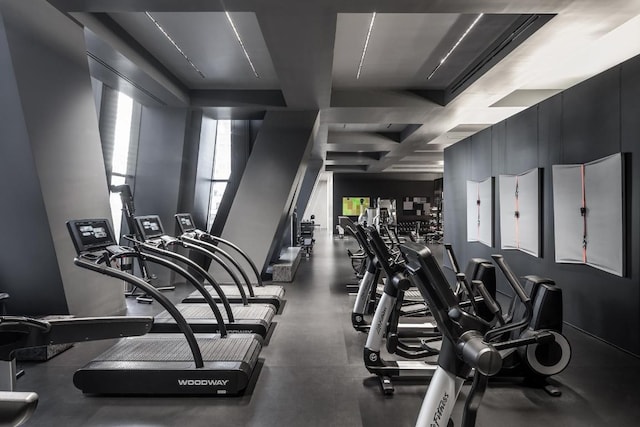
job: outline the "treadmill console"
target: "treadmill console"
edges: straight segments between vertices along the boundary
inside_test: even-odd
[[[175,217],[182,235],[183,234],[191,232],[196,231],[196,227],[193,220],[191,213],[183,213],[181,214],[176,214]]]
[[[94,251],[104,249],[110,246],[118,245],[114,238],[114,234],[109,222],[107,219],[85,219],[81,220],[71,220],[66,223],[75,248],[78,254],[89,251]]]
[[[138,228],[141,232],[145,241],[159,238],[165,234],[161,221],[158,215],[150,215],[146,216],[136,216],[135,218]]]

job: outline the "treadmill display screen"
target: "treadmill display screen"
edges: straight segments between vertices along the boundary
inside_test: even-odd
[[[66,223],[77,252],[79,253],[92,250],[103,249],[109,246],[117,244],[113,236],[113,232],[108,219],[88,219],[84,220],[73,220]]]
[[[181,231],[183,234],[192,231],[194,231],[196,228],[193,221],[191,214],[185,213],[187,214],[178,214],[175,216]]]
[[[145,240],[148,240],[154,238],[159,237],[165,234],[160,218],[156,215],[152,215],[146,216],[135,217],[139,230],[141,231]]]

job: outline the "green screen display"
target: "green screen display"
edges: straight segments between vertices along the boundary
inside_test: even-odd
[[[342,215],[347,216],[359,216],[363,212],[369,207],[370,201],[369,197],[342,197]]]

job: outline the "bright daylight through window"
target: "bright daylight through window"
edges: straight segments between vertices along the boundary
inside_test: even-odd
[[[112,171],[110,185],[121,185],[125,183],[129,161],[129,152],[133,106],[133,100],[129,97],[119,92],[117,103],[117,111],[114,136],[114,144],[112,162]],[[116,193],[111,193],[110,197],[110,201],[114,230],[116,236],[120,236],[121,229],[122,209],[120,195]]]

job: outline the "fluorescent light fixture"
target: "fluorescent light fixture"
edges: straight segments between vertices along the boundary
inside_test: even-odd
[[[363,65],[368,46],[372,30],[374,25],[376,14],[377,13],[373,11],[369,26],[362,53],[357,72],[356,79],[359,79]]]
[[[247,51],[244,43],[240,36],[234,23],[229,12],[225,11],[226,16],[240,45],[249,64],[256,78],[260,78],[249,55]]]
[[[478,16],[466,30],[458,40],[442,59],[427,78],[428,80],[431,79],[436,72],[445,62],[452,53],[459,45],[462,41],[469,33],[482,17],[484,13],[478,14]]]
[[[184,58],[197,73],[204,79],[205,75],[201,71],[185,53],[160,24],[149,12],[145,12],[146,16],[150,19],[161,32]]]

